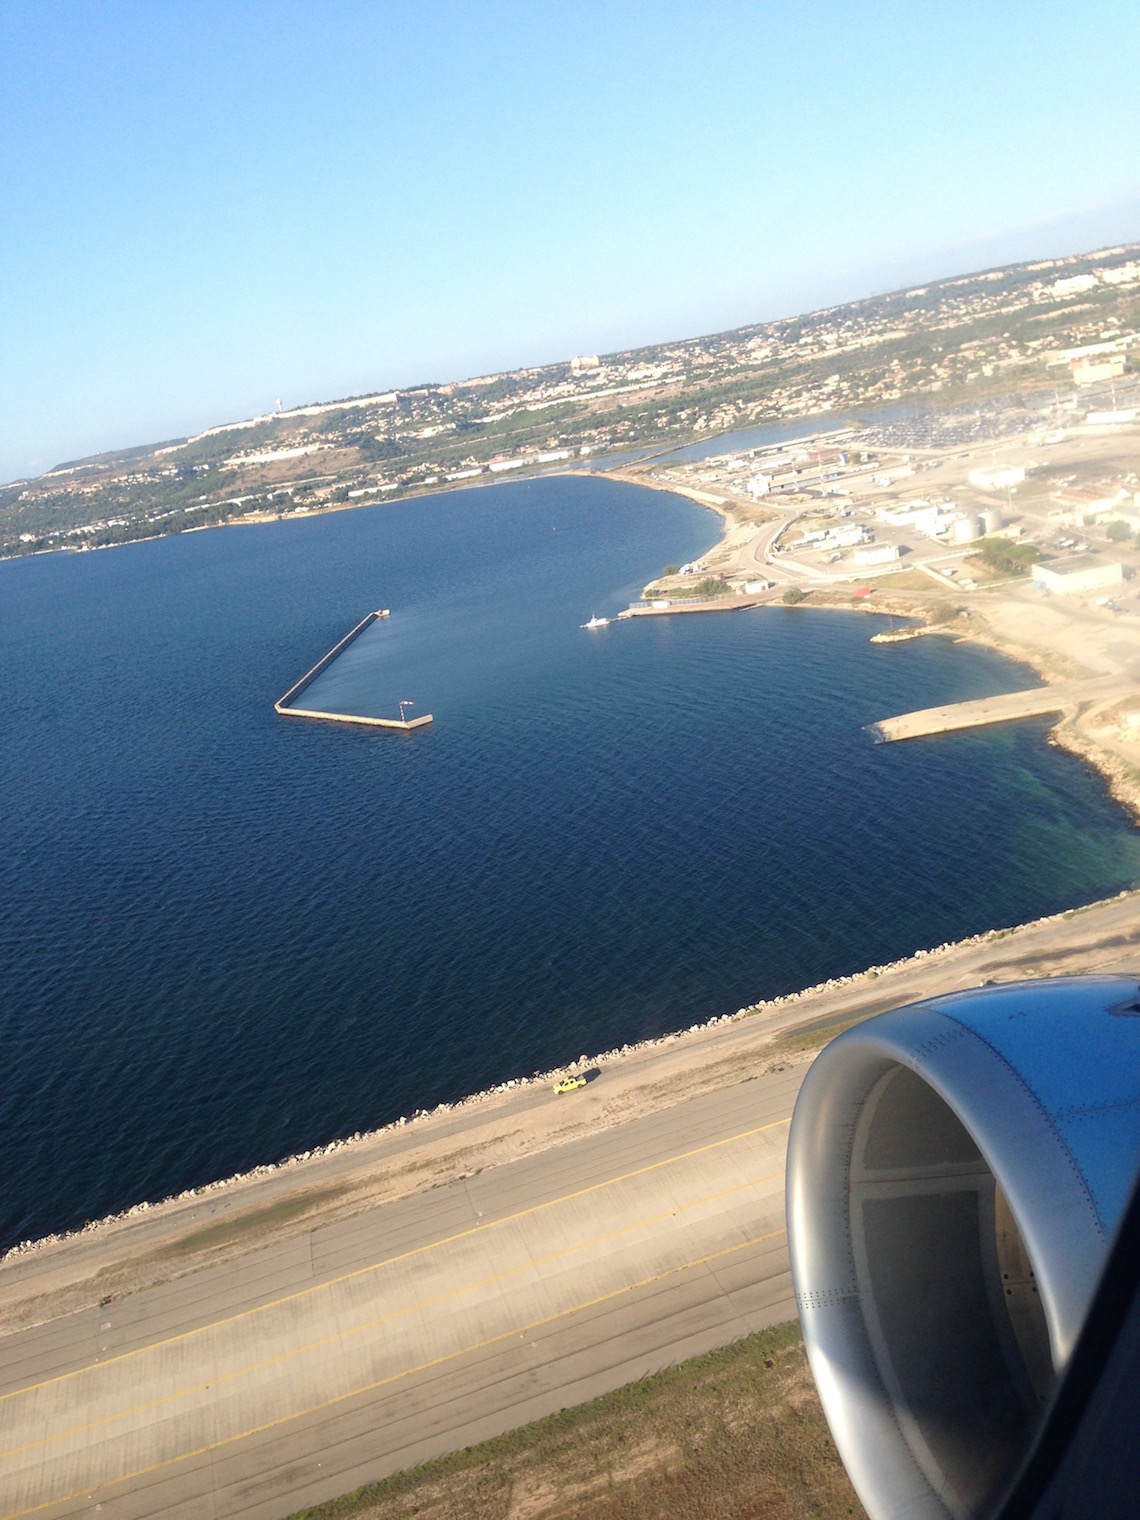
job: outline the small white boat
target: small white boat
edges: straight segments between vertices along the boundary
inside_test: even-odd
[[[595,613],[586,624],[580,625],[583,629],[589,630],[603,628],[609,626],[610,618],[598,617]]]

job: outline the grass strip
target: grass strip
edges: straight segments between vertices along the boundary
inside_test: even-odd
[[[756,1334],[480,1444],[402,1472],[294,1516],[292,1520],[512,1520],[755,1520],[827,1520],[865,1516],[835,1451],[810,1375],[798,1324],[792,1322]]]

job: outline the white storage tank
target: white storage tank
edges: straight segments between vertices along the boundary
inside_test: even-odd
[[[967,515],[955,521],[952,527],[952,536],[954,541],[958,543],[971,543],[981,536],[982,529],[977,518],[971,515]]]
[[[1001,513],[995,510],[989,510],[981,514],[980,519],[983,531],[987,535],[996,533],[1003,527],[1003,519]]]

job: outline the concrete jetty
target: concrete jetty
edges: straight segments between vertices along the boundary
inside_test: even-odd
[[[284,708],[275,703],[275,709],[280,715],[351,725],[402,731],[410,731],[433,723],[433,716],[429,714],[406,720],[378,718],[369,716],[345,714],[294,708]]]
[[[282,716],[400,731],[410,731],[433,723],[433,715],[427,714],[411,719],[390,719],[359,715],[335,713],[302,708],[290,705],[340,654],[377,620],[389,618],[389,608],[370,612],[287,691],[274,705],[275,712]]]
[[[653,602],[635,603],[617,614],[618,620],[698,613],[733,612],[765,604],[772,600],[761,593],[742,596],[726,596],[721,598],[676,600],[661,598],[665,605],[657,606]]]
[[[1133,683],[1126,684],[1111,678],[1072,683],[1059,683],[1039,688],[968,701],[911,712],[869,725],[868,730],[878,743],[894,742],[1033,717],[1056,714],[1067,717],[1073,717],[1082,705],[1095,700],[1103,700],[1135,688]]]

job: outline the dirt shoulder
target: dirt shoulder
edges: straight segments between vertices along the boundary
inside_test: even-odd
[[[294,1517],[298,1520],[501,1520],[703,1520],[709,1516],[790,1520],[864,1514],[839,1459],[811,1379],[798,1326],[784,1324],[509,1433],[394,1476]]]
[[[517,1082],[397,1124],[161,1203],[145,1204],[65,1238],[15,1249],[0,1264],[0,1333],[55,1318],[310,1231],[315,1227],[617,1125],[708,1091],[736,1084],[779,1063],[807,1062],[836,1029],[902,1003],[995,981],[1095,971],[1140,972],[1140,893],[1129,893],[1099,904],[947,946],[743,1010],[689,1031],[573,1063],[575,1068],[594,1074],[603,1103],[588,1112],[550,1090],[557,1072]]]

